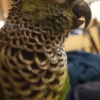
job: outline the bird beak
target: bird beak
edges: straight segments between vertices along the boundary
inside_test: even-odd
[[[85,2],[77,2],[74,4],[73,5],[72,9],[73,7],[73,13],[75,14],[73,18],[73,25],[72,27],[73,29],[77,28],[82,24],[83,24],[84,21],[83,20],[79,20],[79,18],[84,17],[85,19],[85,28],[83,29],[86,29],[89,24],[91,20],[91,11],[89,5]]]

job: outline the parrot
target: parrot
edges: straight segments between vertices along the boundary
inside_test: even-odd
[[[75,29],[85,22],[85,30],[89,24],[91,20],[91,11],[89,5],[83,0],[12,0],[12,3],[11,8],[8,12],[8,15],[6,19],[5,25],[1,28],[0,33],[0,83],[3,93],[4,99],[7,100],[58,100],[60,94],[65,84],[65,81],[68,75],[67,61],[67,57],[65,52],[64,49],[64,44],[69,35],[70,31]],[[84,17],[85,20],[80,20],[81,17]]]

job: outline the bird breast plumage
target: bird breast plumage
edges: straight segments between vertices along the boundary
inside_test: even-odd
[[[65,55],[63,44],[64,38],[63,34],[62,37],[58,34],[55,39],[52,35],[51,37],[46,34],[45,35],[45,30],[41,29],[40,29],[37,27],[33,27],[33,29],[26,29],[20,28],[17,26],[6,26],[4,27],[3,27],[0,33],[1,34],[0,39],[0,65],[0,81],[3,87],[4,92],[6,95],[6,99],[9,100],[57,100],[59,96],[59,94],[62,89],[64,85],[65,80],[67,75],[67,68],[66,53]],[[41,33],[42,31],[42,35]]]

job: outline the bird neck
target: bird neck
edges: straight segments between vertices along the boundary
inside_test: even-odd
[[[32,0],[34,1],[33,5],[31,5],[33,9],[33,13],[29,8],[30,4],[26,4],[29,2],[27,1],[33,1],[31,0],[26,0],[26,3],[25,0],[23,0],[24,1],[23,3],[22,1],[22,0],[21,0],[17,0],[17,1],[13,3],[12,8],[9,12],[7,20],[8,24],[13,25],[17,25],[22,28],[25,28],[25,24],[27,28],[28,23],[31,23],[31,27],[34,26],[39,27],[44,30],[45,30],[46,34],[51,37],[51,36],[55,36],[55,37],[59,35],[59,38],[63,36],[64,39],[66,35],[67,37],[69,32],[70,31],[68,31],[70,27],[71,27],[73,22],[72,19],[73,15],[71,6],[69,4],[68,6],[62,5],[59,6],[58,4],[54,4],[46,2],[41,2],[41,3],[41,5],[39,5],[39,9],[38,6],[37,6],[36,7],[34,3],[36,2],[36,0]],[[36,5],[38,5],[39,3],[36,3]],[[42,1],[43,0],[39,0],[37,1]],[[22,3],[24,4],[22,6]],[[67,32],[64,31],[68,30],[67,31]],[[46,1],[48,0],[44,0]],[[45,4],[42,4],[43,3]]]

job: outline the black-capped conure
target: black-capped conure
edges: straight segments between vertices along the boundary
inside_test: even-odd
[[[90,22],[91,17],[91,13],[90,9],[88,5],[85,1],[81,0],[13,0],[12,8],[9,11],[5,24],[0,31],[0,82],[5,100],[58,100],[60,93],[63,88],[67,74],[67,59],[66,54],[64,50],[64,42],[68,36],[68,35],[71,30],[76,28],[80,26],[84,21],[78,19],[83,16],[85,19],[85,28],[87,27]]]

